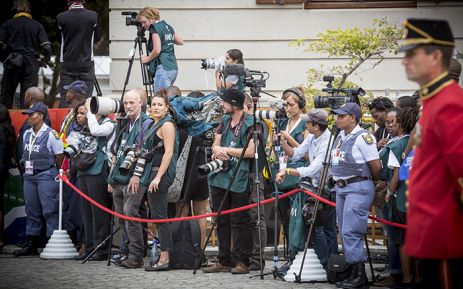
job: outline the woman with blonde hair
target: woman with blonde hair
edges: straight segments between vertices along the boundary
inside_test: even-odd
[[[148,47],[148,56],[141,56],[142,63],[149,65],[149,71],[154,79],[154,92],[156,93],[160,89],[169,87],[174,84],[178,73],[178,68],[174,48],[174,44],[179,45],[183,45],[183,38],[165,21],[160,19],[159,9],[152,7],[143,7],[138,14],[138,20],[143,27],[145,29],[149,31]]]

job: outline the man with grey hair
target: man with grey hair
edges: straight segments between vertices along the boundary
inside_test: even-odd
[[[141,217],[140,209],[143,198],[145,194],[146,188],[140,184],[140,177],[134,174],[134,169],[130,168],[127,174],[122,174],[120,168],[128,154],[128,149],[132,148],[136,149],[141,147],[144,134],[153,121],[147,114],[142,111],[142,100],[140,94],[135,90],[131,90],[126,93],[123,99],[124,108],[127,118],[122,121],[118,130],[119,132],[115,141],[115,149],[116,153],[115,160],[112,165],[110,174],[108,178],[108,189],[113,195],[115,211],[130,217]],[[132,221],[125,221],[120,218],[119,222],[122,229],[123,233],[128,239],[128,252],[123,252],[126,256],[122,255],[117,259],[113,260],[116,265],[128,268],[141,268],[143,264],[144,251],[145,247],[144,240],[143,228],[141,223]]]

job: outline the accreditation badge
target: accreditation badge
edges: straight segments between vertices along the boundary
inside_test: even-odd
[[[29,160],[28,160],[26,161],[25,162],[25,174],[28,175],[33,175],[33,161]]]
[[[288,158],[289,157],[285,154],[283,154],[279,156],[279,166],[280,170],[285,169],[287,168]]]

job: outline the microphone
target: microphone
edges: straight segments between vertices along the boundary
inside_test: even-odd
[[[252,70],[247,69],[246,71],[250,74],[266,74],[268,73],[264,71]]]
[[[241,76],[246,74],[246,70],[243,64],[228,64],[224,66],[223,70],[223,74],[226,75],[234,75]]]

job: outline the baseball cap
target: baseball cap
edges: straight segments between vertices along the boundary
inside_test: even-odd
[[[301,116],[301,119],[304,121],[308,122],[312,122],[324,125],[326,125],[328,124],[327,117],[328,119],[328,114],[325,110],[321,109],[319,109],[313,108],[315,109],[311,109],[308,113]]]
[[[75,81],[70,84],[63,87],[65,91],[67,91],[71,90],[78,93],[86,95],[88,94],[87,90],[87,86],[85,82],[80,80],[76,80],[78,81]]]
[[[350,115],[354,115],[357,120],[358,120],[361,118],[362,114],[360,106],[358,104],[351,102],[347,102],[337,109],[332,110],[331,113],[341,115],[345,115],[349,114]]]
[[[403,42],[400,51],[403,52],[415,49],[418,45],[431,44],[433,45],[455,47],[454,38],[449,23],[445,20],[423,19],[407,19],[404,23],[404,27],[405,29],[403,37]]]
[[[233,106],[243,109],[243,107],[245,96],[243,92],[237,89],[228,89],[223,92],[221,96],[222,100],[232,105]]]
[[[22,114],[27,115],[25,114],[29,115],[35,112],[40,112],[44,114],[45,116],[48,112],[48,108],[45,104],[41,102],[36,102],[38,103],[35,103],[28,109],[22,112]]]

